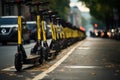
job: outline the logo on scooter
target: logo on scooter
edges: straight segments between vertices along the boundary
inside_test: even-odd
[[[3,28],[1,31],[2,34],[5,34],[6,33],[6,29]]]

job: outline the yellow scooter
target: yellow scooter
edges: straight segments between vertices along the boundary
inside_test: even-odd
[[[36,19],[37,25],[37,41],[33,49],[33,52],[32,50],[29,56],[27,56],[23,46],[22,43],[22,25],[21,12],[20,14],[21,8],[21,4],[23,3],[20,3],[16,5],[18,5],[18,14],[19,12],[18,19],[18,50],[16,51],[18,51],[15,55],[15,67],[17,71],[21,71],[22,69],[22,65],[25,64],[36,64],[34,63],[39,62],[41,65],[43,62],[43,56],[42,52],[41,37],[41,31],[40,22],[41,22],[40,19],[41,21],[40,16],[41,15],[37,14],[37,21]],[[40,7],[38,6],[44,3],[37,3],[37,7]]]
[[[43,21],[41,21],[42,25],[42,30],[43,42],[42,50],[43,54],[45,60],[48,61],[48,57],[50,50],[49,46],[48,48],[47,37],[47,31],[46,33],[47,27],[46,28],[47,25],[45,21],[45,19],[46,13],[45,13],[43,12],[41,16],[42,16],[41,20]],[[48,10],[44,11],[46,12]]]
[[[50,21],[50,25],[52,37],[52,40],[50,46],[50,53],[55,53],[51,55],[56,56],[60,50],[58,49],[60,49],[59,46],[60,46],[58,42],[57,41],[57,34],[55,20],[55,14],[57,14],[57,12],[54,12],[50,10],[49,9],[48,13]]]

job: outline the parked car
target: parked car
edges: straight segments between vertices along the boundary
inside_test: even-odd
[[[30,37],[31,39],[36,41],[37,39],[37,28],[36,21],[27,21],[26,23],[29,29],[30,29],[30,34],[31,32]],[[50,25],[47,25],[47,23],[45,23],[46,27],[45,25],[46,35],[47,39],[51,38],[51,34]]]
[[[36,21],[27,21],[26,23],[28,28],[30,29],[30,39],[35,40],[36,42],[37,38],[37,30]]]
[[[0,19],[0,42],[4,45],[8,43],[6,42],[17,42],[18,40],[18,16],[1,16]],[[25,43],[30,43],[30,35],[29,30],[26,26],[26,25],[25,23],[22,27],[22,41]],[[25,17],[22,17],[22,21],[25,21],[24,18]]]

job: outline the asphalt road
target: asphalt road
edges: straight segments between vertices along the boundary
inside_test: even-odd
[[[15,56],[14,58],[15,54],[16,52],[17,54],[17,43],[10,43],[12,42],[8,43],[7,45],[2,46],[2,44],[0,44],[0,70],[14,65],[14,60]],[[27,55],[29,55],[32,48],[34,47],[35,43],[35,42],[31,40],[31,43],[29,44],[23,44],[23,46],[25,50]],[[51,39],[47,40],[48,44],[49,45],[50,45]]]
[[[1,44],[0,47],[0,69],[1,69],[15,65],[14,64],[14,60],[15,56],[14,58],[15,54],[16,52],[17,54],[17,44],[15,43],[7,43],[9,44],[2,46]],[[29,54],[32,47],[33,47],[35,43],[29,43],[31,44],[27,44],[23,45],[27,54]]]
[[[0,80],[38,80],[76,80],[120,80],[120,41],[112,40],[108,39],[96,38],[86,38],[86,39],[75,44],[69,47],[64,50],[62,50],[56,58],[49,62],[47,62],[42,65],[35,66],[25,70],[21,72],[11,71],[13,70],[7,71],[0,71]],[[3,60],[2,62],[4,62]]]
[[[106,39],[94,38],[87,38],[83,43],[76,48],[75,49],[68,58],[53,71],[47,74],[47,76],[42,79],[45,80],[120,80],[120,42],[118,41]]]

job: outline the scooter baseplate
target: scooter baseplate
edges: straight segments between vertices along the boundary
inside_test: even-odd
[[[50,50],[50,53],[55,53],[57,51],[53,50]]]
[[[29,55],[27,58],[27,60],[39,58],[41,56],[39,55]]]
[[[27,57],[25,62],[23,63],[26,64],[34,64],[38,62],[40,58],[40,55],[28,55],[28,57]]]

